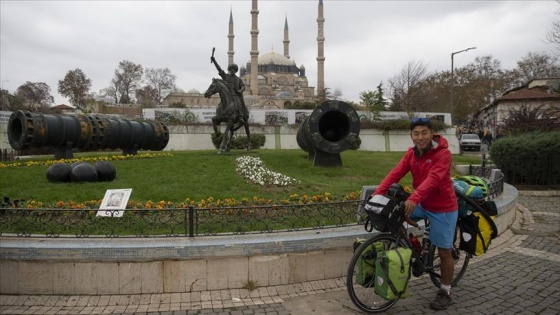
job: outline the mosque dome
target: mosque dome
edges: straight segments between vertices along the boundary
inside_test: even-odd
[[[200,92],[196,89],[194,88],[190,90],[186,93],[189,94],[200,94]]]
[[[283,65],[290,66],[295,65],[295,62],[284,56],[279,54],[277,54],[273,51],[271,52],[258,57],[258,64],[261,65],[266,65],[270,64],[279,65]]]

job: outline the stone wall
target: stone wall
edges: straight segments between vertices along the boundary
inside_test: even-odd
[[[250,280],[257,282],[259,286],[280,285],[343,277],[352,255],[352,243],[358,237],[368,237],[362,225],[349,227],[284,233],[186,238],[146,238],[120,239],[94,238],[90,239],[58,238],[24,238],[0,237],[0,294],[61,294],[76,295],[83,294],[96,295],[186,292],[240,288]],[[495,219],[500,233],[506,231],[515,220],[518,191],[512,186],[505,184],[503,195],[495,199],[500,213]]]
[[[181,126],[169,126],[170,137],[169,142],[165,150],[170,151],[199,150],[214,150],[211,140],[212,127],[207,125],[181,125]],[[361,145],[359,150],[368,151],[381,151],[386,152],[397,151],[404,152],[412,145],[409,130],[400,130],[384,132],[383,130],[375,129],[362,129],[360,132]],[[251,126],[250,133],[260,133],[265,135],[266,141],[263,149],[299,149],[296,138],[299,126],[294,125],[290,126]],[[459,144],[454,129],[448,129],[441,133],[449,142],[450,151],[454,154],[460,154]],[[244,135],[243,131],[239,130],[237,134]]]

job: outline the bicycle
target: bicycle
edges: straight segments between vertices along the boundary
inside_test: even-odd
[[[386,300],[374,293],[375,274],[364,283],[363,275],[359,276],[361,272],[358,262],[368,261],[375,262],[377,252],[371,249],[380,242],[384,251],[403,247],[412,249],[411,271],[414,276],[419,277],[427,272],[432,282],[439,289],[441,282],[440,260],[436,246],[429,241],[429,222],[425,220],[424,234],[421,244],[421,249],[415,248],[408,236],[404,220],[404,203],[409,195],[398,185],[393,185],[387,196],[396,200],[396,205],[382,216],[367,212],[368,218],[366,225],[366,231],[371,232],[368,228],[368,222],[380,232],[365,240],[355,250],[347,271],[347,291],[354,305],[364,312],[369,313],[383,312],[393,306],[400,299]],[[452,255],[454,263],[454,271],[451,286],[455,286],[465,273],[472,255],[459,249],[459,229],[457,226]],[[368,199],[364,199],[361,206],[362,210]],[[466,196],[457,194],[460,199]]]

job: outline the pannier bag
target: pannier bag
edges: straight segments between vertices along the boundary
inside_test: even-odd
[[[479,256],[485,253],[488,249],[495,234],[494,233],[495,224],[493,221],[493,217],[485,216],[480,212],[474,212],[474,213],[460,219],[458,223],[460,230],[460,241],[459,248],[473,255]]]
[[[410,265],[412,253],[412,250],[408,248],[398,248],[396,249],[383,251],[376,259],[375,278],[374,292],[379,296],[387,300],[402,299],[408,297],[408,282],[411,274],[410,271]]]
[[[471,185],[466,182],[462,180],[453,179],[453,185],[456,192],[459,192],[468,197],[472,199],[479,200],[485,198],[482,190],[480,187]],[[458,215],[460,218],[464,217],[468,215],[476,209],[471,205],[470,205],[462,199],[460,197],[458,200],[459,209]]]
[[[497,206],[495,202],[493,201],[485,201],[480,204],[480,206],[491,216],[497,216],[498,214]]]
[[[356,283],[361,285],[365,287],[374,287],[375,271],[375,262],[377,255],[381,253],[384,249],[384,244],[381,242],[374,242],[367,247],[358,258],[356,265],[357,267],[357,272],[355,277]],[[354,251],[363,243],[364,239],[359,239],[354,242]]]
[[[364,208],[368,217],[368,221],[377,231],[381,232],[398,231],[398,230],[404,221],[404,214],[396,198],[379,195],[374,195],[364,206]],[[367,227],[367,221],[366,224],[366,231]]]

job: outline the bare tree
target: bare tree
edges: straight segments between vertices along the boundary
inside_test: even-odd
[[[547,78],[560,77],[560,68],[557,57],[549,55],[545,53],[530,52],[517,63],[517,66],[514,70],[515,82],[517,86],[523,85],[534,79],[541,78]]]
[[[108,97],[114,100],[114,103],[117,104],[119,100],[120,97],[117,86],[117,82],[113,78],[111,81],[111,86],[104,88],[99,91],[99,94],[104,97]]]
[[[560,21],[558,20],[557,20],[553,22],[552,27],[546,35],[546,40],[550,43],[558,45],[556,50],[560,51]],[[560,15],[560,7],[555,13],[556,15]],[[560,0],[555,1],[560,5]]]
[[[115,71],[115,75],[112,81],[112,83],[119,97],[118,103],[125,104],[132,102],[132,93],[138,89],[138,85],[141,81],[143,73],[143,67],[139,64],[135,64],[132,62],[125,60],[120,62],[118,67]]]
[[[407,111],[412,111],[417,109],[420,104],[420,95],[422,94],[422,90],[420,84],[426,77],[427,69],[426,65],[421,61],[411,61],[406,64],[399,74],[389,80],[390,93],[393,105],[393,109]]]
[[[159,101],[160,97],[158,91],[153,87],[149,85],[148,85],[140,89],[136,90],[136,96],[138,104],[140,104],[144,107],[154,107],[154,105],[162,104]]]
[[[145,72],[145,82],[157,92],[156,104],[161,104],[164,98],[175,88],[175,84],[176,76],[172,74],[169,68],[147,68]]]
[[[332,93],[331,95],[331,99],[334,100],[340,100],[343,94],[342,90],[338,87],[336,87]]]
[[[49,107],[54,102],[54,98],[50,93],[50,87],[46,83],[42,82],[32,82],[28,81],[17,88],[16,93],[18,97],[22,98],[27,105],[28,109],[32,111],[38,110],[42,107]]]
[[[77,68],[77,69],[68,71],[63,80],[59,80],[58,85],[58,91],[61,95],[69,98],[72,105],[81,110],[85,112],[85,107],[86,101],[89,97],[90,88],[92,84],[90,79],[86,77],[86,76],[81,69]]]

